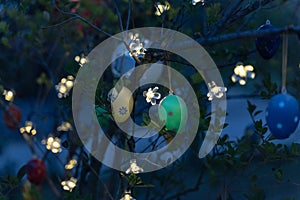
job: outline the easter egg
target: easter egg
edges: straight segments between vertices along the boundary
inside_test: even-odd
[[[126,46],[125,48],[124,44],[120,44],[113,53],[114,58],[115,57],[119,57],[111,64],[112,68],[111,68],[113,75],[115,78],[119,78],[123,75],[130,75],[132,69],[133,70],[134,68],[136,63],[134,59],[130,54],[131,53],[127,52],[122,55],[119,55],[125,51],[126,51]]]
[[[110,93],[111,95],[110,100],[111,98],[111,108],[113,117],[116,122],[123,122],[127,120],[130,116],[133,106],[133,100],[131,91],[128,88],[124,87],[119,91],[121,92],[117,92],[115,88],[112,89]]]
[[[9,105],[8,109],[4,112],[3,117],[5,123],[8,128],[13,130],[17,129],[19,122],[20,124],[21,118],[21,113],[20,109],[16,106],[12,104],[10,105]]]
[[[298,125],[299,121],[299,106],[297,100],[292,96],[288,94],[278,94],[270,99],[268,106],[266,110],[266,121],[269,128],[269,129],[274,137],[278,139],[283,139],[287,138],[294,132]]]
[[[32,183],[36,185],[40,185],[42,183],[46,176],[46,167],[44,163],[41,159],[31,159],[27,164],[27,172],[26,170],[27,175],[27,179]]]
[[[256,47],[260,55],[265,59],[269,59],[273,57],[279,47],[280,43],[280,36],[278,35],[268,35],[264,36],[257,37],[255,41]],[[272,25],[271,25],[269,20],[267,20],[266,24],[259,27],[258,30],[271,30],[276,28]]]
[[[161,100],[160,105],[159,103],[158,111],[160,120],[164,121],[166,129],[174,132],[179,133],[185,128],[188,116],[187,107],[183,99],[178,96],[174,95],[168,95],[168,96]]]

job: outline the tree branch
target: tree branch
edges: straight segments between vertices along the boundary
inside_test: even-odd
[[[300,35],[300,26],[295,26],[291,25],[286,27],[280,28],[276,28],[269,30],[252,30],[241,32],[236,32],[222,35],[214,37],[202,38],[196,40],[201,44],[213,44],[230,41],[239,39],[254,38],[261,36],[269,35],[288,34],[296,34]]]
[[[202,181],[203,177],[205,173],[205,167],[203,164],[200,170],[200,173],[196,182],[193,187],[190,188],[179,192],[170,196],[164,199],[166,200],[179,199],[180,196],[183,196],[189,193],[193,192],[198,191]]]
[[[129,28],[130,20],[131,16],[132,4],[132,0],[129,0],[128,7],[128,13],[126,26],[126,30],[130,29]]]
[[[216,35],[216,34],[219,30],[223,28],[224,25],[232,15],[237,10],[241,4],[242,4],[243,0],[239,0],[233,4],[232,3],[230,7],[229,5],[229,8],[224,11],[224,15],[223,16],[216,24],[214,28],[210,33],[209,35],[214,36],[212,35]]]
[[[115,38],[113,35],[103,30],[97,26],[90,22],[85,18],[75,13],[68,12],[61,9],[60,9],[56,3],[56,0],[52,0],[52,2],[57,11],[58,11],[62,14],[71,16],[73,17],[70,19],[74,20],[72,18],[76,18],[79,19],[93,28],[98,31],[102,33],[107,36],[112,37],[113,37],[116,39],[120,40],[121,39]],[[71,20],[67,20],[67,22],[71,21]]]
[[[114,2],[114,6],[116,10],[116,15],[117,13],[120,28],[121,32],[123,32],[124,31],[123,26],[121,14],[119,10],[118,5],[116,1],[117,0],[112,1]]]
[[[44,27],[42,27],[42,29],[46,29],[54,27],[57,27],[63,25],[79,18],[76,17],[74,16],[72,17],[71,17],[63,21],[56,24],[51,25]]]
[[[245,8],[237,12],[236,14],[229,18],[228,19],[224,25],[224,29],[225,28],[229,26],[233,23],[241,19],[246,16],[250,13],[256,10],[261,7],[266,5],[274,1],[275,0],[266,0],[260,1],[262,0],[258,0],[251,4],[249,5]]]
[[[286,27],[276,28],[269,30],[252,30],[241,32],[236,32],[222,35],[214,37],[200,38],[196,39],[196,41],[202,45],[206,45],[209,46],[215,44],[241,39],[254,38],[261,36],[271,35],[288,34],[297,34],[300,40],[300,26],[295,26],[291,25]],[[181,50],[186,49],[193,48],[194,44],[189,41],[183,41],[172,45],[172,50],[176,50],[181,49]]]

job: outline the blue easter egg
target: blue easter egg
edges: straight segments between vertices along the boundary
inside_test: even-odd
[[[135,62],[136,63],[133,57],[128,52],[123,55],[115,60],[112,64],[112,71],[113,75],[115,78],[119,78],[123,75],[128,73],[129,76],[132,69],[133,70],[135,66]]]
[[[272,58],[275,54],[280,45],[280,40],[281,40],[279,35],[267,35],[265,36],[261,36],[257,38],[256,39],[255,41],[256,47],[259,53],[264,59],[268,59]],[[258,30],[272,30],[276,28],[272,25],[271,25],[269,21],[264,25],[260,26]]]
[[[294,132],[298,125],[299,121],[299,106],[297,100],[292,96],[288,94],[278,94],[270,99],[268,106],[266,110],[266,119],[269,129],[274,137],[278,139],[283,139],[287,138]]]

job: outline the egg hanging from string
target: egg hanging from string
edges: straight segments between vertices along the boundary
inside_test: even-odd
[[[109,94],[110,96],[109,98],[111,102],[111,108],[113,117],[116,122],[125,122],[130,116],[133,106],[133,100],[131,91],[128,88],[124,87],[119,92],[114,88],[111,90]]]
[[[265,36],[261,36],[256,38],[255,43],[256,44],[256,48],[261,56],[265,59],[271,59],[275,54],[280,45],[280,36],[278,35],[267,35]],[[275,26],[271,25],[270,21],[268,19],[265,24],[259,27],[258,30],[270,30],[275,29]]]
[[[4,121],[6,125],[9,129],[16,130],[18,126],[18,125],[21,121],[21,119],[22,115],[20,109],[16,106],[12,104],[10,105],[9,105],[7,110],[4,112],[3,117]]]
[[[162,99],[160,103],[158,108],[159,116],[160,120],[164,121],[166,129],[170,131],[174,131],[175,133],[179,133],[185,128],[188,116],[187,106],[186,105],[183,99],[176,95],[171,94]]]
[[[130,76],[131,73],[135,66],[135,62],[136,63],[134,59],[130,54],[129,52],[126,52],[115,60],[112,64],[112,68],[111,68],[114,78],[119,78],[123,75]],[[118,53],[119,51],[123,52],[121,50],[125,51],[126,49],[124,45],[125,44],[122,44],[118,46],[114,53],[115,56],[119,56]]]
[[[36,185],[40,185],[44,180],[46,176],[46,167],[43,160],[39,159],[40,158],[36,158],[31,160],[27,163],[27,172],[26,170],[28,180],[32,183]]]
[[[269,129],[274,137],[278,139],[284,139],[289,137],[296,129],[298,125],[299,121],[299,106],[297,100],[292,96],[286,93],[282,93],[284,94],[279,94],[271,98],[269,102],[268,106],[266,110],[266,121],[269,128]]]

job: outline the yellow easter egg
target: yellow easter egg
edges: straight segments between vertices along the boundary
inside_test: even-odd
[[[131,91],[128,88],[124,87],[119,91],[121,92],[117,92],[115,88],[113,88],[111,93],[113,98],[111,98],[111,108],[113,117],[116,122],[123,122],[127,120],[130,116],[133,106],[133,100]]]

